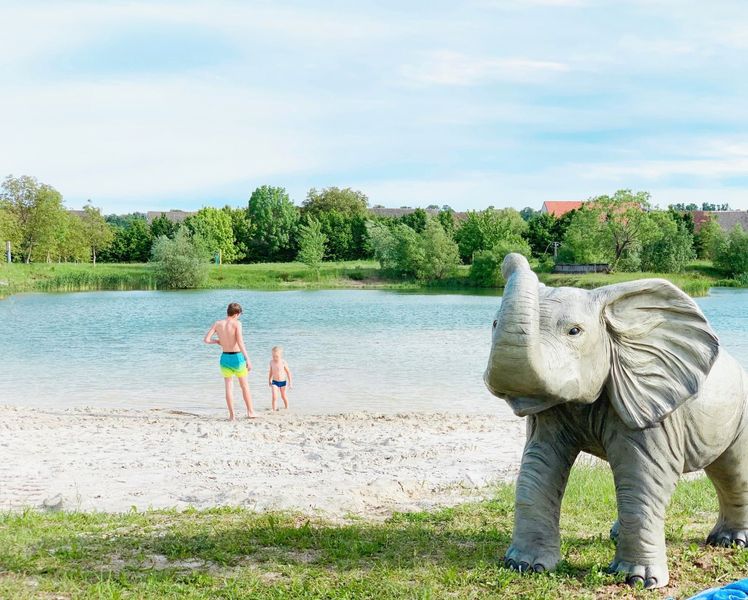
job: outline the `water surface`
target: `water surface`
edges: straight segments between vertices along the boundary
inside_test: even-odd
[[[244,307],[245,338],[254,369],[249,378],[257,408],[268,408],[267,370],[271,346],[283,345],[296,382],[290,398],[296,410],[316,413],[367,410],[386,412],[418,411],[487,412],[509,414],[507,407],[488,393],[481,380],[490,346],[491,324],[501,299],[491,296],[413,294],[360,290],[265,292],[222,290],[183,292],[106,292],[16,295],[0,303],[0,403],[51,407],[79,406],[177,409],[195,412],[222,410],[223,383],[218,370],[219,347],[202,344],[202,337],[214,320],[222,316],[229,301],[239,301]],[[721,289],[698,301],[727,348],[748,367],[748,291]]]

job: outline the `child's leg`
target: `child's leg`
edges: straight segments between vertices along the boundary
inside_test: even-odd
[[[225,386],[225,393],[226,403],[228,408],[229,414],[229,420],[234,420],[233,399],[232,380],[229,376],[228,378],[224,378]]]
[[[246,375],[242,377],[238,377],[240,384],[242,390],[243,398],[247,411],[248,416],[252,418],[252,417],[256,416],[254,414],[251,396],[248,383]]]
[[[280,388],[281,396],[284,403],[284,408],[288,409],[289,405],[289,404],[287,396],[287,386],[284,386]]]
[[[271,405],[272,411],[276,411],[277,409],[277,386],[271,384]]]

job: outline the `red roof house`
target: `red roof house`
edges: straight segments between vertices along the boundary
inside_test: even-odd
[[[558,218],[571,211],[578,209],[583,205],[583,201],[547,201],[543,203],[540,213],[548,213]]]

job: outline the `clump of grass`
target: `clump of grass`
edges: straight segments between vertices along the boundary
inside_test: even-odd
[[[341,523],[291,513],[254,513],[244,509],[226,508],[207,510],[130,512],[126,514],[42,513],[34,511],[0,516],[0,598],[50,597],[54,594],[77,598],[485,598],[654,598],[652,592],[627,588],[605,570],[615,551],[607,533],[616,515],[613,482],[608,467],[578,467],[573,470],[562,508],[562,561],[556,572],[527,576],[502,568],[500,559],[510,542],[513,516],[513,486],[498,486],[492,500],[429,512],[398,513],[381,523],[355,519]],[[667,532],[671,585],[664,594],[683,598],[705,588],[743,577],[748,565],[748,551],[706,547],[702,544],[717,515],[716,497],[708,481],[701,479],[679,484],[668,513]]]

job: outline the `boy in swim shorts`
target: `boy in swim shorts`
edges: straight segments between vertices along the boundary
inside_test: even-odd
[[[232,378],[237,377],[241,388],[248,418],[255,418],[247,377],[249,372],[252,368],[243,340],[242,327],[239,317],[242,313],[242,307],[237,303],[230,303],[227,309],[227,318],[215,322],[205,336],[203,341],[208,344],[219,344],[223,350],[219,362],[220,370],[225,382],[225,394],[229,415],[229,420],[234,421]],[[212,336],[216,335],[217,339]]]
[[[277,412],[277,392],[279,389],[284,404],[284,408],[288,409],[289,405],[286,389],[287,384],[289,389],[292,387],[292,376],[287,363],[283,358],[283,347],[277,346],[272,348],[272,356],[268,376],[268,384],[271,389],[272,398],[271,402],[272,410]]]

